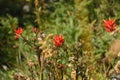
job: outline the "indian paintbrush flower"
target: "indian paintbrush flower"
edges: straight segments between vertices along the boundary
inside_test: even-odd
[[[55,46],[58,47],[62,46],[64,42],[64,39],[62,35],[57,35],[53,37],[53,41]]]
[[[37,28],[32,27],[32,29],[31,30],[36,33],[39,33],[39,29]]]
[[[23,31],[23,28],[19,27],[16,31],[15,29],[15,38],[19,38]]]
[[[104,26],[107,32],[111,32],[115,30],[116,27],[115,20],[111,19],[112,20],[104,20]]]

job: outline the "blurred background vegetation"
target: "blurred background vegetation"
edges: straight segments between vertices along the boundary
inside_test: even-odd
[[[39,6],[35,6],[35,0],[0,0],[0,76],[1,76],[5,77],[1,80],[6,80],[11,76],[7,76],[7,74],[12,74],[12,72],[6,71],[4,69],[5,65],[10,70],[14,68],[16,63],[16,57],[18,48],[17,50],[15,47],[14,30],[18,27],[28,28],[28,26],[33,26],[38,28],[44,32],[46,34],[54,33],[55,34],[63,34],[65,37],[67,46],[68,45],[73,45],[79,41],[83,41],[83,50],[88,52],[94,55],[95,57],[95,65],[97,62],[101,62],[101,60],[105,57],[107,52],[109,52],[110,43],[117,38],[119,38],[119,36],[117,33],[116,35],[111,37],[108,33],[106,33],[103,27],[103,20],[110,19],[114,18],[119,26],[120,22],[120,8],[119,3],[120,5],[120,0],[39,0]],[[104,79],[99,79],[102,80],[106,80]]]

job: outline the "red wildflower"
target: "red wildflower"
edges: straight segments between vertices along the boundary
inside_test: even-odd
[[[115,20],[111,20],[113,19],[109,20],[105,20],[104,22],[104,26],[107,32],[111,32],[115,30],[116,27]]]
[[[39,31],[39,29],[37,27],[35,31],[36,31],[37,34]]]
[[[36,28],[32,27],[32,31],[38,33],[39,32],[38,28]]]
[[[61,64],[57,67],[61,69],[66,67],[65,66],[64,64],[63,64]]]
[[[35,28],[33,26],[31,29],[33,33],[35,29]]]
[[[23,28],[19,27],[16,31],[15,29],[15,38],[19,38],[19,37],[22,33],[23,32]]]
[[[58,47],[62,46],[62,45],[64,42],[64,37],[63,39],[62,35],[56,36],[58,35],[54,36],[53,41],[56,47]]]

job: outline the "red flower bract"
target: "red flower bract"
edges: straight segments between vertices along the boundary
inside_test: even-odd
[[[56,36],[58,35],[54,36],[53,41],[56,47],[58,47],[62,46],[63,42],[64,44],[64,39],[62,35]]]
[[[39,29],[37,28],[32,27],[32,29],[30,29],[34,32],[38,33],[39,31]]]
[[[63,64],[61,64],[57,67],[61,69],[66,67],[65,66],[64,64]]]
[[[105,20],[104,22],[104,26],[107,32],[111,32],[115,30],[116,27],[115,20],[111,20],[113,19],[109,20]]]
[[[16,31],[15,29],[15,38],[19,38],[19,37],[22,33],[23,32],[23,28],[19,27]]]

